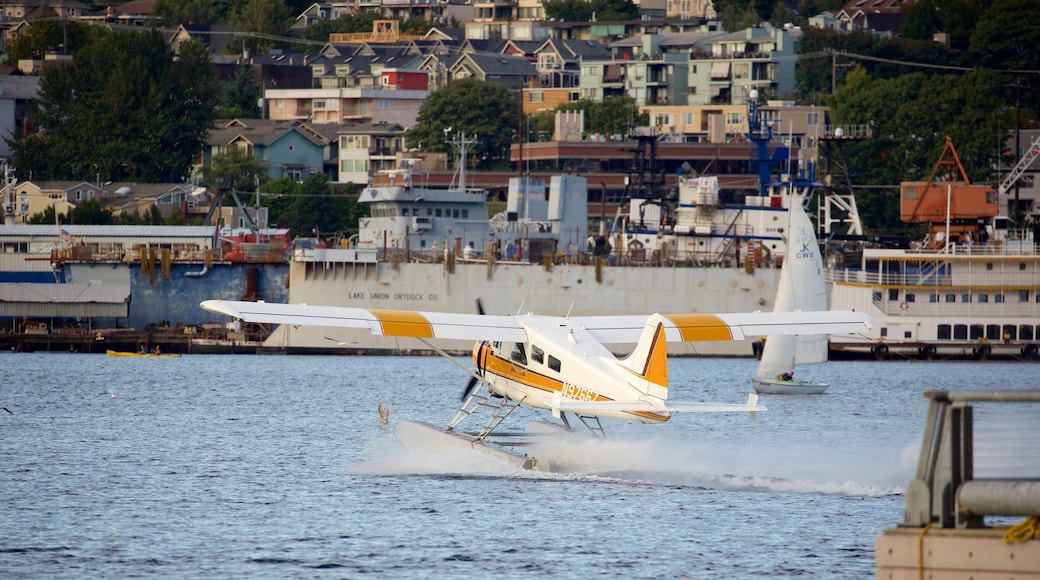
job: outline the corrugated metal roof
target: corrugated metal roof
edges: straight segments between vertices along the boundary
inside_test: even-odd
[[[81,284],[72,283],[66,284],[0,283],[0,303],[52,303],[75,304],[94,303],[117,304],[128,303],[131,292],[129,283],[123,284],[93,284],[89,283]]]
[[[216,228],[212,226],[127,225],[81,225],[63,224],[60,228],[71,236],[88,238],[95,237],[154,238],[158,237],[171,238],[204,238],[213,237],[216,233]],[[7,237],[58,237],[58,225],[0,225],[0,238]]]

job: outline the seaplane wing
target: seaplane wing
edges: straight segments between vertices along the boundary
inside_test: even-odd
[[[201,302],[201,308],[251,322],[367,329],[375,335],[439,339],[492,340],[523,342],[527,337],[524,321],[533,315],[514,316],[374,309],[296,304],[214,300]],[[672,314],[659,316],[669,342],[742,340],[748,337],[779,335],[860,333],[872,328],[872,320],[862,313],[841,311],[816,312],[771,312],[708,314]],[[630,344],[638,342],[651,318],[643,315],[608,316],[568,317],[571,323],[581,327],[602,343],[617,344]]]
[[[849,311],[821,311],[817,312],[770,312],[707,314],[674,314],[660,315],[666,334],[666,339],[671,342],[714,341],[742,340],[748,337],[782,335],[862,333],[873,327],[872,319],[865,314]],[[604,344],[628,344],[638,342],[649,317],[638,315],[621,316],[602,316],[576,317],[572,319]]]
[[[372,309],[295,304],[214,300],[208,300],[201,303],[203,309],[241,319],[247,322],[367,329],[374,335],[442,339],[493,340],[518,342],[526,340],[526,332],[514,316],[509,316]]]

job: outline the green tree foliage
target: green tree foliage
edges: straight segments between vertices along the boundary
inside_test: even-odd
[[[261,114],[258,101],[262,96],[262,92],[257,80],[248,67],[243,67],[236,70],[234,81],[224,88],[221,107],[218,112],[218,116],[225,119],[242,118],[260,118]]]
[[[760,11],[756,9],[756,3],[737,0],[724,0],[716,2],[716,10],[724,30],[731,31],[736,31],[758,26],[770,17],[770,8]]]
[[[508,167],[510,146],[513,142],[518,121],[518,104],[512,93],[502,85],[471,78],[455,81],[429,94],[420,109],[416,125],[405,134],[409,145],[428,151],[450,151],[450,146],[446,141],[464,131],[468,139],[475,138],[480,141],[471,147],[472,158],[477,160],[476,169],[486,169]]]
[[[255,33],[251,36],[235,37],[228,45],[228,50],[235,54],[247,49],[253,54],[265,54],[279,44],[269,38],[273,36],[287,36],[294,16],[281,0],[248,0],[229,15],[229,22],[236,32],[247,33]]]
[[[529,115],[525,121],[525,131],[527,135],[526,141],[531,142],[544,142],[552,140],[555,130],[555,111],[543,111]]]
[[[970,57],[979,66],[1005,71],[1035,71],[1040,60],[1040,13],[1040,3],[1035,0],[997,0],[980,18],[971,37]],[[1040,109],[1040,75],[1009,72],[995,89],[1010,103],[1027,110],[1025,117],[1035,119]]]
[[[372,32],[374,21],[386,19],[379,14],[366,12],[355,15],[345,15],[335,19],[321,20],[304,30],[303,35],[305,39],[322,42],[328,42],[330,33],[363,33]]]
[[[159,17],[165,25],[170,26],[193,24],[211,24],[224,22],[226,17],[224,9],[225,3],[213,0],[157,0],[154,9],[155,15]]]
[[[565,22],[578,22],[591,20],[593,10],[591,4],[583,0],[548,0],[542,3],[546,17],[552,19]]]
[[[914,72],[927,72],[931,74],[946,74],[950,71],[937,68],[926,69],[912,63],[958,67],[963,67],[968,64],[964,54],[947,48],[936,42],[899,38],[889,38],[879,39],[866,32],[843,33],[828,29],[810,28],[804,31],[797,51],[801,56],[795,74],[798,98],[803,102],[820,103],[819,95],[829,95],[832,89],[841,84],[847,71],[853,66],[862,66],[872,78],[891,78]]]
[[[366,213],[358,202],[358,187],[353,184],[342,186],[332,186],[324,174],[313,174],[302,183],[296,183],[289,180],[279,180],[265,185],[265,193],[276,192],[268,207],[271,221],[281,227],[288,228],[296,235],[325,235],[340,232],[349,235],[358,232],[358,220]]]
[[[926,180],[939,158],[946,136],[951,136],[971,181],[984,181],[992,178],[991,167],[997,153],[995,115],[1001,104],[1000,99],[989,88],[1000,78],[990,71],[979,70],[963,75],[933,75],[914,73],[891,79],[873,80],[862,67],[849,72],[846,82],[834,96],[831,105],[832,121],[836,124],[871,124],[874,128],[874,138],[848,145],[846,155],[853,184],[891,185],[889,190],[870,190],[856,196],[866,226],[869,231],[894,233],[900,223],[898,216],[898,184],[903,181]]]
[[[21,59],[43,58],[48,52],[68,54],[73,54],[88,44],[97,29],[95,26],[72,20],[63,20],[55,18],[45,18],[36,21],[28,29],[21,32],[12,40],[7,50],[6,59],[8,63],[15,64]]]
[[[254,189],[258,179],[262,183],[267,177],[268,165],[242,148],[236,147],[229,147],[224,151],[213,156],[210,163],[202,168],[202,180],[214,188],[222,185],[227,177],[231,175],[233,186],[240,191],[249,191]]]
[[[594,14],[597,21],[618,21],[633,20],[639,17],[638,8],[629,0],[550,0],[543,3],[546,17],[567,22],[576,22],[592,20]]]
[[[906,20],[901,31],[902,36],[909,39],[931,40],[934,34],[941,32],[949,34],[952,46],[959,48],[965,47],[980,15],[987,10],[983,3],[976,0],[919,0],[906,6]]]
[[[88,199],[61,215],[59,221],[63,224],[109,225],[114,223],[113,212],[100,204],[97,200]],[[29,217],[26,223],[47,225],[56,223],[55,208],[53,204],[41,212]]]
[[[596,101],[585,99],[562,105],[557,110],[564,111],[585,111],[585,134],[620,135],[628,135],[633,127],[649,125],[649,114],[645,112],[640,112],[639,107],[634,99],[626,95],[608,98],[601,101]]]
[[[31,113],[41,131],[32,135],[8,139],[16,165],[23,174],[31,174],[36,179],[79,179],[96,176],[113,181],[169,182],[180,181],[187,175],[192,160],[201,149],[214,116],[216,86],[209,55],[199,42],[184,43],[178,59],[168,51],[161,34],[157,31],[135,32],[101,33],[77,54],[71,63],[47,67],[42,75],[39,96],[31,104]]]

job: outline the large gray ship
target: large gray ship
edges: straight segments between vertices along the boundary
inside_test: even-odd
[[[412,175],[407,162],[361,192],[360,202],[371,206],[371,217],[360,220],[359,235],[328,247],[316,241],[297,240],[290,261],[289,302],[382,309],[473,312],[479,299],[488,313],[503,314],[523,312],[558,316],[581,315],[671,313],[712,313],[772,310],[786,243],[784,227],[791,204],[808,204],[815,185],[815,165],[811,161],[795,166],[790,159],[770,151],[771,131],[753,122],[750,135],[760,158],[759,191],[731,204],[722,201],[716,176],[680,175],[676,193],[670,199],[633,198],[611,223],[602,222],[590,232],[585,178],[572,175],[555,176],[549,182],[520,175],[510,181],[506,210],[487,221],[487,192],[466,188],[464,172],[450,189],[436,189],[420,186],[421,176]],[[427,350],[420,344],[340,330],[282,325],[265,342],[265,347],[282,351],[411,352]],[[752,356],[754,346],[750,342],[670,344],[675,355]],[[782,173],[771,173],[779,158]],[[753,104],[748,111],[757,120]]]

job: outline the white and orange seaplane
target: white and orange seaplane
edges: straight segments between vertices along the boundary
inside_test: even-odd
[[[851,311],[784,312],[575,316],[503,315],[485,314],[478,300],[478,313],[448,313],[236,301],[208,300],[201,303],[201,308],[248,322],[366,329],[374,335],[415,338],[470,374],[458,413],[443,431],[409,421],[397,426],[399,439],[403,428],[415,435],[416,429],[446,434],[469,445],[486,447],[490,436],[520,404],[549,410],[570,431],[569,413],[596,436],[605,435],[600,418],[614,418],[655,424],[669,420],[673,414],[687,412],[765,412],[753,392],[744,404],[669,401],[667,341],[743,340],[747,337],[812,334],[859,334],[872,328],[870,316]],[[441,340],[475,340],[472,352],[473,368],[468,368],[434,342]],[[481,408],[490,414],[480,431],[460,432],[459,425]],[[610,345],[636,344],[630,354],[619,359],[606,347]],[[525,466],[533,467],[529,457]]]

